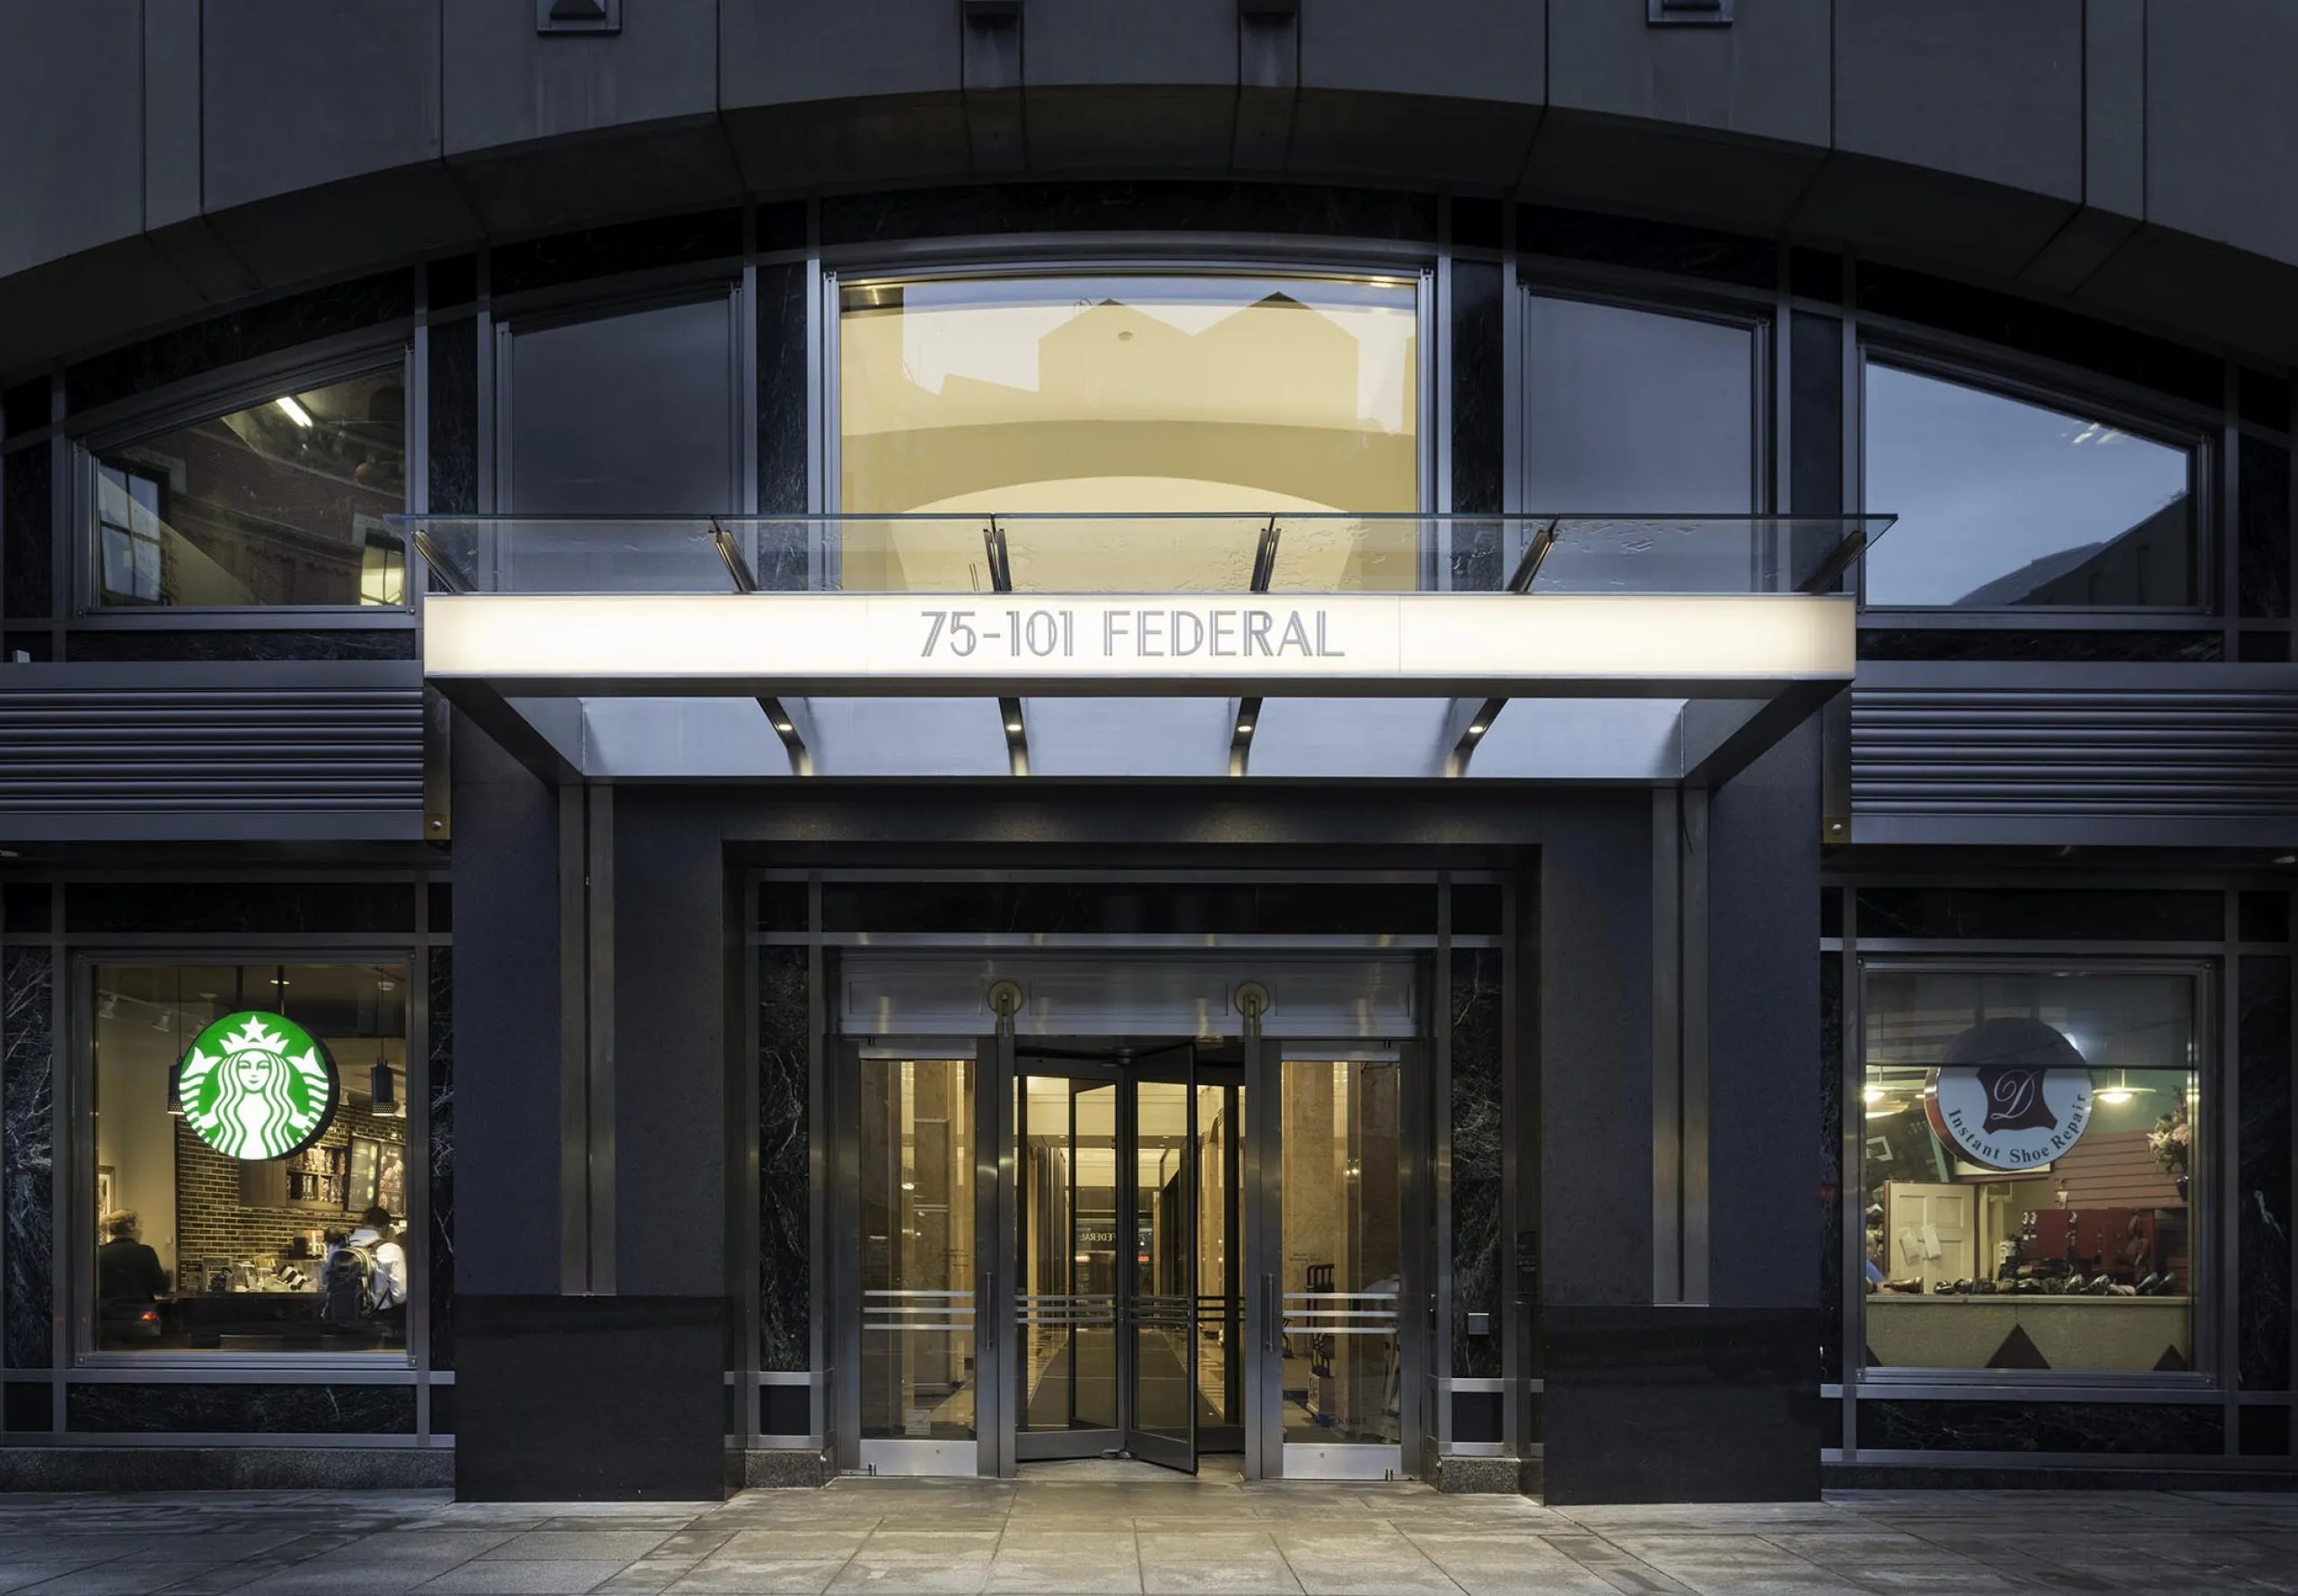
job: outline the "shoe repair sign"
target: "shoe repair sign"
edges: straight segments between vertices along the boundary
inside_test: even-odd
[[[2092,1111],[2092,1083],[2088,1068],[2054,1068],[2023,1065],[1945,1065],[1934,1071],[1925,1092],[1925,1114],[1935,1135],[1973,1163],[1994,1170],[2023,1171],[2046,1166],[2072,1148],[2086,1131]]]

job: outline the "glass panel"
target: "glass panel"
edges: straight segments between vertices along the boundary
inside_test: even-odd
[[[850,516],[929,514],[957,520],[849,523],[841,530],[844,585],[854,590],[960,591],[992,589],[981,518],[1051,513],[1166,513],[1169,525],[1101,527],[1066,520],[1007,529],[1012,585],[1025,591],[1157,591],[1248,585],[1260,527],[1215,512],[1412,512],[1418,508],[1417,287],[1411,280],[1117,275],[858,284],[843,290],[840,325],[840,508]],[[1418,586],[1419,531],[1411,521],[1308,526],[1286,539],[1283,585],[1322,590]]]
[[[90,1026],[94,1065],[94,1349],[101,1351],[404,1351],[411,1243],[401,1231],[408,1208],[405,970],[399,966],[105,966],[97,968]],[[333,1091],[291,1090],[277,1048],[219,1051],[220,1067],[179,1081],[177,1066],[213,1022],[247,1011],[285,1018],[320,1046],[334,1065]],[[251,1156],[224,1152],[241,1132]],[[262,1147],[293,1148],[284,1156],[261,1156]]]
[[[1186,1440],[1192,1423],[1192,1382],[1190,1371],[1195,1297],[1193,1255],[1197,1244],[1189,1169],[1189,1087],[1178,1082],[1137,1082],[1134,1196],[1129,1241],[1135,1428]]]
[[[1870,362],[1865,376],[1865,502],[1875,513],[1897,514],[1897,523],[1866,557],[1865,599],[1876,606],[2188,606],[2196,602],[2196,538],[2191,500],[2192,452],[2138,436],[2103,422]]]
[[[1023,1077],[1018,1264],[1023,1283],[1019,1302],[1022,1427],[1031,1431],[1117,1426],[1115,1294],[1118,1284],[1116,1087],[1043,1076]]]
[[[863,1059],[860,1083],[861,1434],[865,1438],[967,1439],[976,1436],[974,1168],[972,1140],[975,1068],[973,1059]]]
[[[99,598],[106,605],[139,607],[404,606],[405,552],[399,533],[383,519],[405,511],[405,394],[400,369],[395,367],[295,392],[101,453],[94,475]]]
[[[2194,1360],[2193,1316],[2205,1115],[2197,1063],[2196,981],[2188,976],[1945,971],[1873,972],[1865,979],[1864,1139],[1866,1348],[1871,1367],[2186,1371]]]
[[[1396,1443],[1400,1441],[1400,1377],[1397,1318],[1400,1284],[1400,1197],[1399,1068],[1394,1062],[1285,1059],[1282,1065],[1281,1230],[1284,1306],[1283,1396],[1286,1442]]]
[[[1238,1110],[1241,1087],[1203,1084],[1196,1089],[1197,1126],[1197,1379],[1200,1425],[1241,1425],[1243,1421],[1241,1384],[1244,1369],[1238,1161],[1241,1148]]]

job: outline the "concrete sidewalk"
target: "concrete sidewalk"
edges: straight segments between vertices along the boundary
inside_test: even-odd
[[[844,1479],[821,1491],[750,1491],[725,1504],[465,1504],[436,1494],[224,1493],[194,1495],[0,1495],[0,1592],[59,1596],[139,1596],[145,1592],[1126,1592],[1515,1596],[1518,1592],[1757,1593],[2298,1591],[2298,1496],[2232,1493],[1843,1493],[1810,1505],[1550,1509],[1514,1496],[1443,1496],[1421,1485],[1243,1484],[1232,1474],[1187,1480],[1133,1464],[1035,1465],[1015,1483]]]

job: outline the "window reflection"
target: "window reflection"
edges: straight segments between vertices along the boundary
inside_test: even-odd
[[[1871,362],[1865,380],[1865,502],[1871,512],[1896,514],[1899,521],[1866,557],[1866,600],[1876,606],[2017,607],[2178,607],[2196,603],[2196,535],[2192,497],[2195,452],[2145,438],[2108,423]]]
[[[405,510],[405,393],[400,370],[393,368],[293,392],[101,453],[94,467],[96,578],[101,602],[120,607],[402,606],[407,602],[405,556],[399,536],[383,518]]]

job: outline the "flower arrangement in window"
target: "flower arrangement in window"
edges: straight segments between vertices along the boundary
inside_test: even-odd
[[[2182,1100],[2170,1111],[2160,1117],[2154,1127],[2147,1135],[2148,1146],[2159,1165],[2166,1173],[2183,1178],[2188,1171],[2191,1134],[2188,1106]]]

